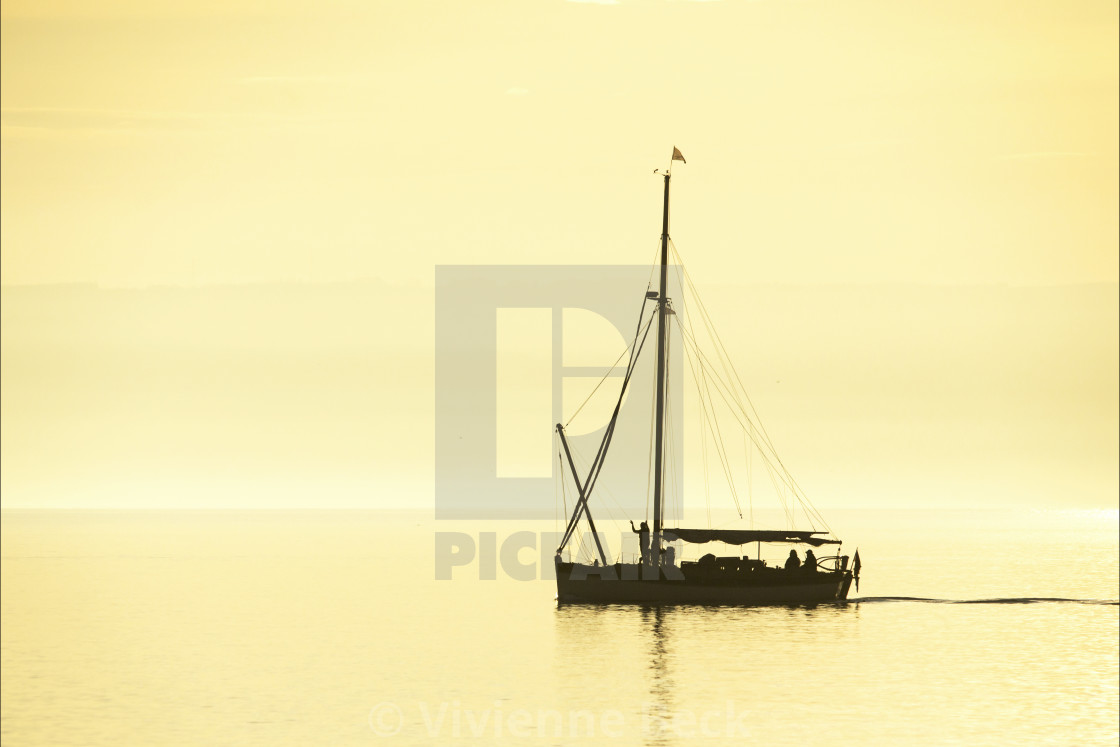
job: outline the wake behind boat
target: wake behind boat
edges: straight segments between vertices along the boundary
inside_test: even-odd
[[[728,404],[739,406],[736,418],[759,450],[771,475],[777,475],[792,499],[798,502],[809,527],[780,529],[740,528],[690,528],[665,526],[665,472],[668,347],[669,323],[679,320],[667,291],[669,263],[669,219],[670,169],[663,172],[664,194],[658,289],[647,289],[617,405],[589,470],[581,478],[561,423],[555,427],[578,498],[555,557],[558,602],[569,603],[705,604],[724,605],[807,604],[845,600],[853,580],[858,585],[860,566],[858,550],[849,566],[849,556],[839,554],[840,540],[834,536],[785,468],[753,412],[736,396],[741,386],[737,375],[718,378],[703,366],[707,359],[688,330],[679,328],[687,350],[699,360],[705,387],[716,390]],[[648,334],[656,323],[656,374],[652,452],[652,531],[643,519],[640,529],[630,526],[639,536],[640,552],[638,557],[612,559],[607,556],[590,512],[589,501],[605,460],[631,376]],[[709,553],[694,561],[677,559],[675,544],[692,545],[756,546],[756,558],[744,553],[720,556]],[[591,562],[578,562],[564,558],[581,519],[586,521],[594,547]],[[782,566],[770,565],[760,557],[762,543],[808,547],[803,564],[795,548]],[[817,558],[812,549],[835,545],[837,554]],[[675,147],[671,162],[685,159]],[[787,511],[787,521],[793,523],[796,512]],[[653,307],[646,319],[646,305]]]

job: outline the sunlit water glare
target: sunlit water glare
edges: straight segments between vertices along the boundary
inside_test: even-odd
[[[839,512],[846,532],[858,537],[865,571],[852,604],[811,608],[556,607],[552,581],[478,580],[478,564],[455,569],[453,581],[434,580],[433,531],[478,532],[482,525],[433,522],[427,513],[295,512],[9,512],[3,513],[2,732],[4,744],[260,744],[589,743],[674,744],[754,740],[771,745],[1024,744],[1115,744],[1118,718],[1118,556],[1116,512]],[[554,527],[502,522],[490,528],[501,537],[525,528],[550,532]]]

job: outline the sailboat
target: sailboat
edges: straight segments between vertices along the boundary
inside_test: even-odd
[[[636,336],[617,404],[590,468],[581,476],[573,459],[563,424],[556,424],[556,432],[579,496],[555,554],[558,603],[749,605],[815,604],[844,601],[854,580],[858,588],[860,565],[858,549],[849,567],[849,557],[839,553],[817,559],[810,548],[842,545],[832,532],[812,526],[800,529],[720,528],[669,527],[665,523],[665,479],[668,346],[668,326],[675,312],[667,294],[669,266],[669,203],[672,162],[685,159],[675,146],[668,170],[655,172],[664,178],[664,193],[658,288],[647,287],[638,326],[640,332],[647,303],[653,305],[646,328],[656,322],[656,372],[652,451],[652,529],[643,520],[640,534],[640,557],[609,559],[594,523],[588,503],[606,458],[624,398],[645,338]],[[759,549],[754,559],[745,554],[717,556],[711,552],[694,561],[676,558],[675,545],[721,543],[725,546],[755,546]],[[595,557],[586,562],[563,558],[583,518],[594,541]],[[804,564],[794,548],[787,563],[773,567],[759,557],[762,543],[808,547]],[[805,516],[820,516],[814,511]]]

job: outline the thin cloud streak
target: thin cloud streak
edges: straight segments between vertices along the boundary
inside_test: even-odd
[[[355,79],[355,76],[322,75],[262,75],[260,76],[249,76],[238,79],[238,83],[244,85],[253,85],[318,83],[325,83],[338,82],[346,80]]]
[[[67,134],[119,134],[189,132],[199,132],[215,128],[315,124],[322,124],[338,121],[339,117],[313,114],[295,116],[288,114],[171,111],[163,112],[136,110],[105,110],[74,108],[11,107],[0,110],[0,127],[5,136],[33,135],[46,133]]]
[[[566,2],[582,4],[607,5],[621,5],[621,0],[566,0]],[[722,0],[665,0],[668,2],[688,2],[701,3],[722,2]]]
[[[1007,154],[995,156],[995,160],[1017,160],[1040,159],[1069,158],[1089,158],[1102,156],[1102,154],[1098,152],[1066,151],[1037,151],[1035,152],[1026,152]]]

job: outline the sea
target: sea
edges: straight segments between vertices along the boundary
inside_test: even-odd
[[[555,522],[437,522],[430,511],[3,511],[0,740],[5,745],[173,745],[684,744],[849,745],[1115,745],[1118,739],[1120,554],[1117,510],[1015,510],[961,511],[839,511],[828,516],[846,541],[843,553],[861,552],[862,580],[847,603],[803,607],[714,607],[558,606],[549,570]]]

